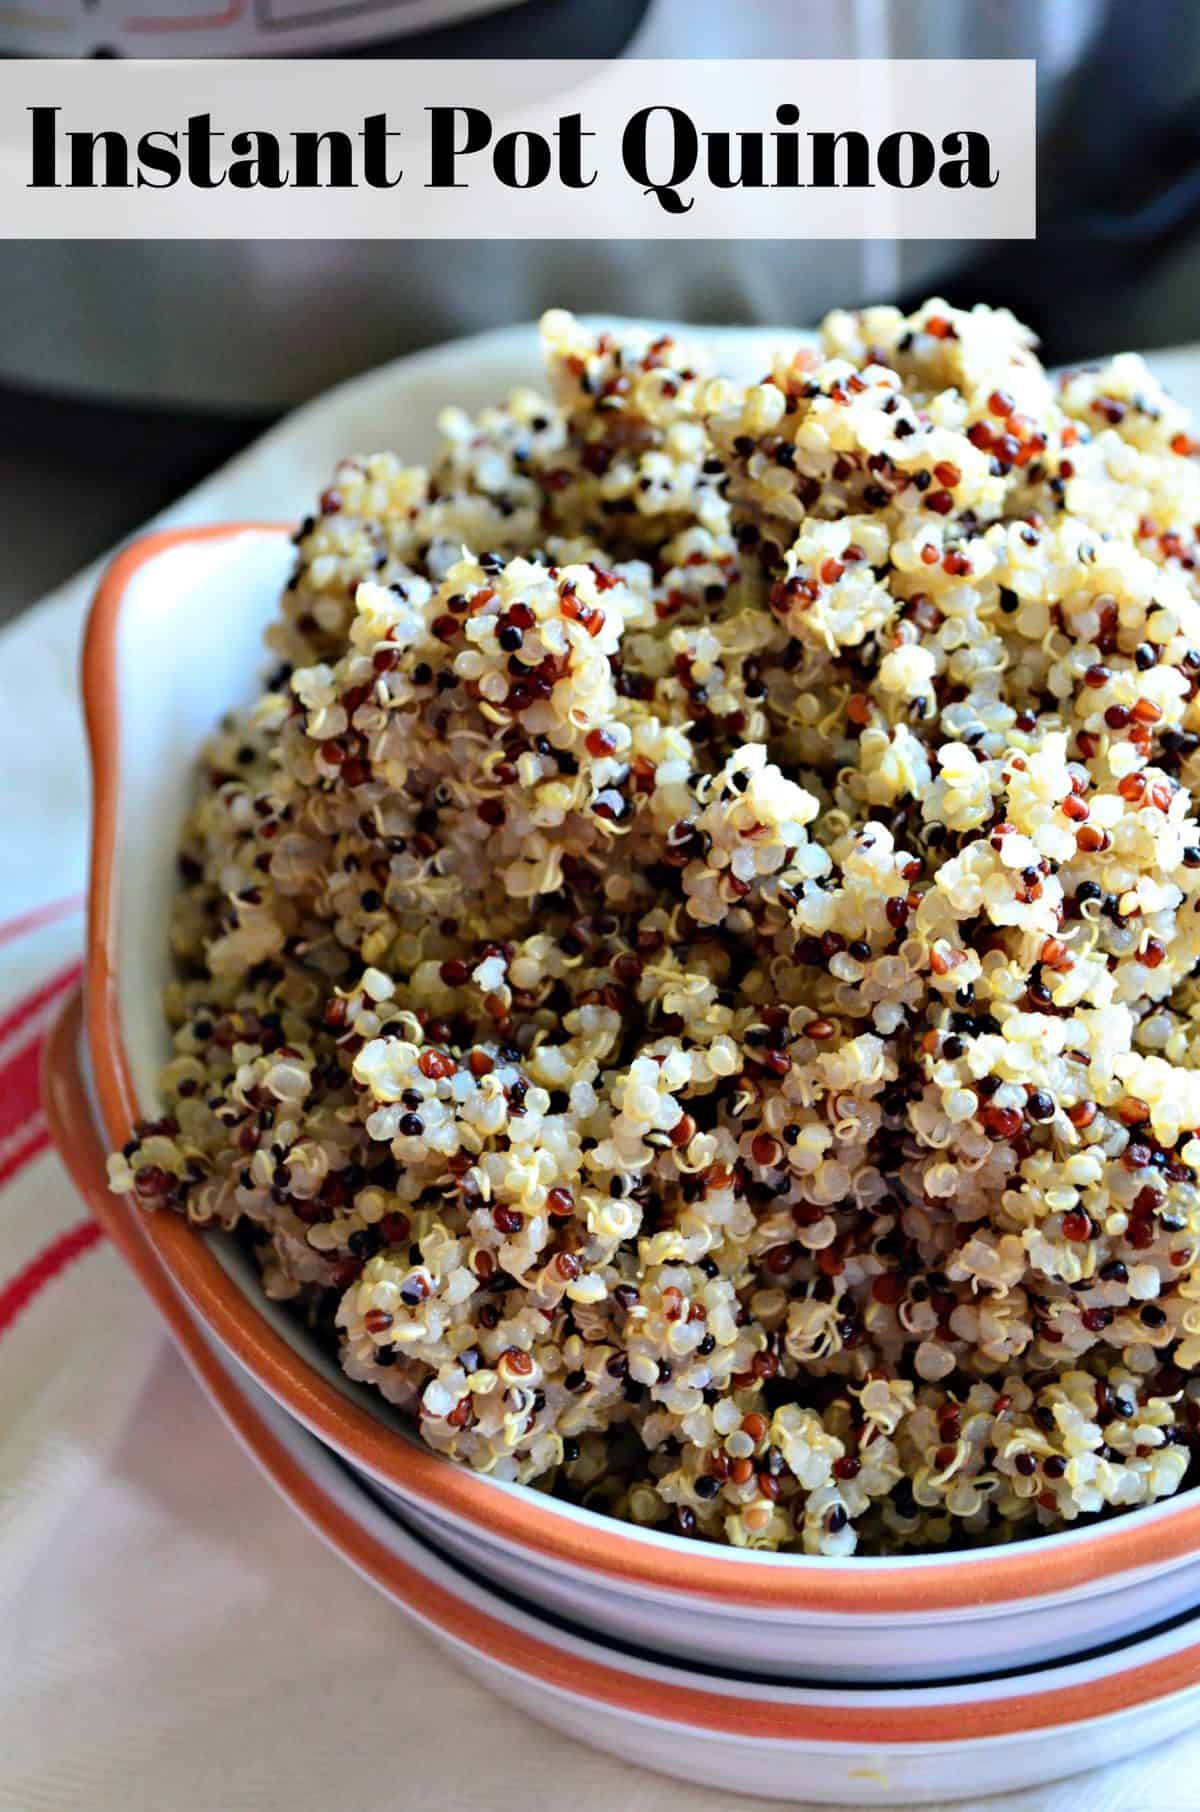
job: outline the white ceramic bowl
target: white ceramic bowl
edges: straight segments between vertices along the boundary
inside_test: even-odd
[[[336,1456],[255,1386],[187,1304],[155,1257],[141,1217],[109,1196],[78,1055],[79,1002],[73,1000],[48,1040],[45,1098],[53,1135],[83,1193],[166,1320],[184,1357],[219,1412],[280,1494],[336,1552],[409,1617],[417,1619],[480,1683],[542,1722],[628,1761],[733,1793],[793,1799],[799,1782],[806,1800],[859,1806],[925,1804],[969,1790],[974,1796],[1028,1786],[1117,1760],[1181,1732],[1200,1716],[1200,1617],[1183,1617],[1146,1635],[1035,1671],[947,1684],[869,1689],[780,1682],[672,1665],[602,1643],[457,1568],[375,1503]]]
[[[628,1761],[728,1792],[792,1799],[800,1782],[805,1800],[857,1806],[927,1804],[930,1800],[1008,1791],[1111,1762],[1187,1729],[1200,1715],[1200,1618],[1186,1618],[1154,1633],[1049,1669],[954,1684],[869,1690],[697,1673],[599,1643],[579,1630],[545,1620],[526,1599],[499,1595],[380,1512],[329,1452],[264,1397],[241,1373],[239,1386],[326,1501],[315,1514],[311,1499],[283,1493],[328,1543],[401,1608],[417,1618],[455,1659],[486,1687],[546,1724]],[[377,1573],[356,1539],[364,1536],[390,1559]],[[406,1576],[419,1573],[425,1589],[414,1594]]]
[[[984,1655],[996,1666],[1029,1665],[1147,1627],[1200,1597],[1200,1493],[1191,1492],[1093,1527],[976,1553],[848,1562],[724,1550],[624,1524],[455,1466],[430,1454],[377,1395],[352,1386],[283,1311],[265,1300],[253,1269],[229,1238],[197,1235],[174,1216],[148,1218],[149,1237],[171,1275],[213,1335],[279,1403],[398,1499],[447,1553],[467,1553],[499,1583],[537,1589],[541,1603],[608,1636],[649,1642],[679,1657],[793,1673],[818,1668],[826,1680],[891,1680],[963,1675]],[[102,584],[89,627],[84,683],[96,782],[88,969],[89,1046],[107,1139],[119,1146],[135,1117],[156,1112],[156,1076],[169,1044],[160,1009],[178,828],[189,800],[196,748],[223,711],[249,698],[263,665],[260,638],[292,559],[285,529],[226,526],[149,538],[121,555]],[[422,406],[454,394],[452,350],[412,362]],[[497,395],[528,372],[508,353],[493,365],[487,385]],[[471,346],[475,391],[485,342]],[[429,422],[404,417],[419,444]]]
[[[1200,1621],[1190,1617],[1138,1639],[1025,1675],[889,1690],[800,1685],[683,1669],[604,1645],[448,1564],[429,1545],[381,1511],[334,1455],[253,1385],[175,1292],[130,1209],[105,1195],[98,1143],[91,1133],[73,1046],[79,1013],[75,1003],[50,1039],[48,1098],[56,1139],[112,1237],[158,1305],[201,1386],[272,1484],[325,1542],[407,1615],[418,1620],[479,1683],[540,1721],[623,1759],[729,1792],[792,1799],[799,1781],[806,1800],[860,1806],[918,1804],[957,1795],[967,1783],[973,1796],[1029,1786],[1122,1758],[1179,1733],[1200,1715]]]

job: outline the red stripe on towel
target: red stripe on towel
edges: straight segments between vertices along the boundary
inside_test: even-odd
[[[98,1243],[103,1236],[100,1226],[89,1218],[80,1222],[60,1235],[24,1266],[0,1292],[0,1336],[1,1338],[44,1288],[76,1260]]]
[[[21,914],[0,925],[0,945],[13,941],[46,925],[83,909],[86,899],[81,893],[42,905]]]
[[[53,1003],[77,981],[82,974],[83,964],[76,961],[49,978],[31,993],[20,1000],[0,1018],[0,1049],[33,1018]]]

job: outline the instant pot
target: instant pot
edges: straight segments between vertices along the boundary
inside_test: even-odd
[[[1038,64],[1041,233],[1037,242],[993,249],[945,243],[357,243],[40,243],[0,245],[0,383],[50,395],[250,417],[274,413],[344,376],[441,338],[536,315],[552,301],[585,312],[615,311],[707,321],[814,320],[829,306],[948,289],[955,299],[1013,300],[1042,328],[1052,358],[1110,345],[1191,338],[1189,282],[1168,282],[1163,273],[1191,255],[1199,161],[1193,94],[1200,91],[1200,4],[1186,0],[878,0],[530,0],[498,8],[494,0],[121,0],[43,0],[48,10],[0,12],[0,50],[10,54],[458,56],[469,57],[1036,57]],[[1155,318],[1149,330],[1137,320],[1138,295]]]

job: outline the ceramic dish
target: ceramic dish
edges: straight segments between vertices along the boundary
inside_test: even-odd
[[[447,1549],[467,1554],[501,1585],[536,1579],[541,1602],[606,1634],[636,1640],[663,1635],[675,1655],[786,1671],[820,1662],[831,1679],[896,1679],[970,1672],[984,1653],[1001,1665],[1028,1665],[1146,1627],[1200,1596],[1200,1494],[1190,1492],[1095,1526],[974,1553],[850,1561],[724,1550],[619,1522],[446,1463],[421,1446],[378,1396],[355,1387],[261,1291],[256,1272],[229,1238],[197,1235],[178,1219],[159,1215],[147,1221],[149,1237],[168,1272],[217,1339],[280,1404],[400,1500]],[[106,1137],[119,1146],[136,1116],[156,1112],[155,1080],[169,1041],[159,1002],[167,971],[166,920],[175,877],[174,853],[200,739],[226,708],[247,698],[261,666],[260,639],[292,557],[284,528],[229,525],[150,536],[118,557],[100,587],[88,629],[84,685],[95,778],[88,967],[88,1036]],[[525,372],[500,361],[490,380],[498,395]]]
[[[1200,1625],[1184,1616],[1148,1635],[1033,1672],[956,1684],[869,1690],[730,1678],[714,1666],[702,1673],[605,1646],[467,1575],[377,1506],[337,1458],[255,1387],[188,1309],[155,1256],[143,1222],[109,1194],[79,1059],[80,1002],[69,1002],[48,1042],[45,1097],[53,1137],[79,1189],[157,1305],[204,1390],[278,1491],[338,1555],[428,1631],[481,1683],[544,1723],[632,1762],[735,1793],[792,1798],[801,1780],[805,1798],[837,1805],[919,1804],[954,1795],[968,1780],[973,1794],[1007,1791],[1113,1761],[1183,1731],[1200,1713]]]

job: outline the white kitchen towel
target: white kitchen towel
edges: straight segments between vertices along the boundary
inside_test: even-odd
[[[566,1799],[572,1812],[672,1812],[683,1800],[697,1812],[729,1812],[733,1800],[637,1771],[538,1727],[465,1679],[429,1640],[339,1561],[278,1500],[200,1395],[132,1278],[90,1224],[47,1143],[35,1083],[45,1024],[78,975],[86,846],[86,766],[75,691],[79,641],[94,568],[0,634],[1,807],[5,846],[0,882],[0,1812],[417,1812],[516,1812]],[[159,519],[159,523],[300,516],[339,455],[389,444],[417,458],[428,450],[436,408],[450,399],[474,406],[537,374],[533,331],[513,328],[396,364],[304,408]],[[997,1800],[964,1802],[971,1812],[1196,1812],[1200,1805],[1200,1732],[1107,1771]],[[1200,350],[1154,357],[1179,395],[1200,403]],[[757,331],[723,347],[728,363],[757,370],[779,335]]]

